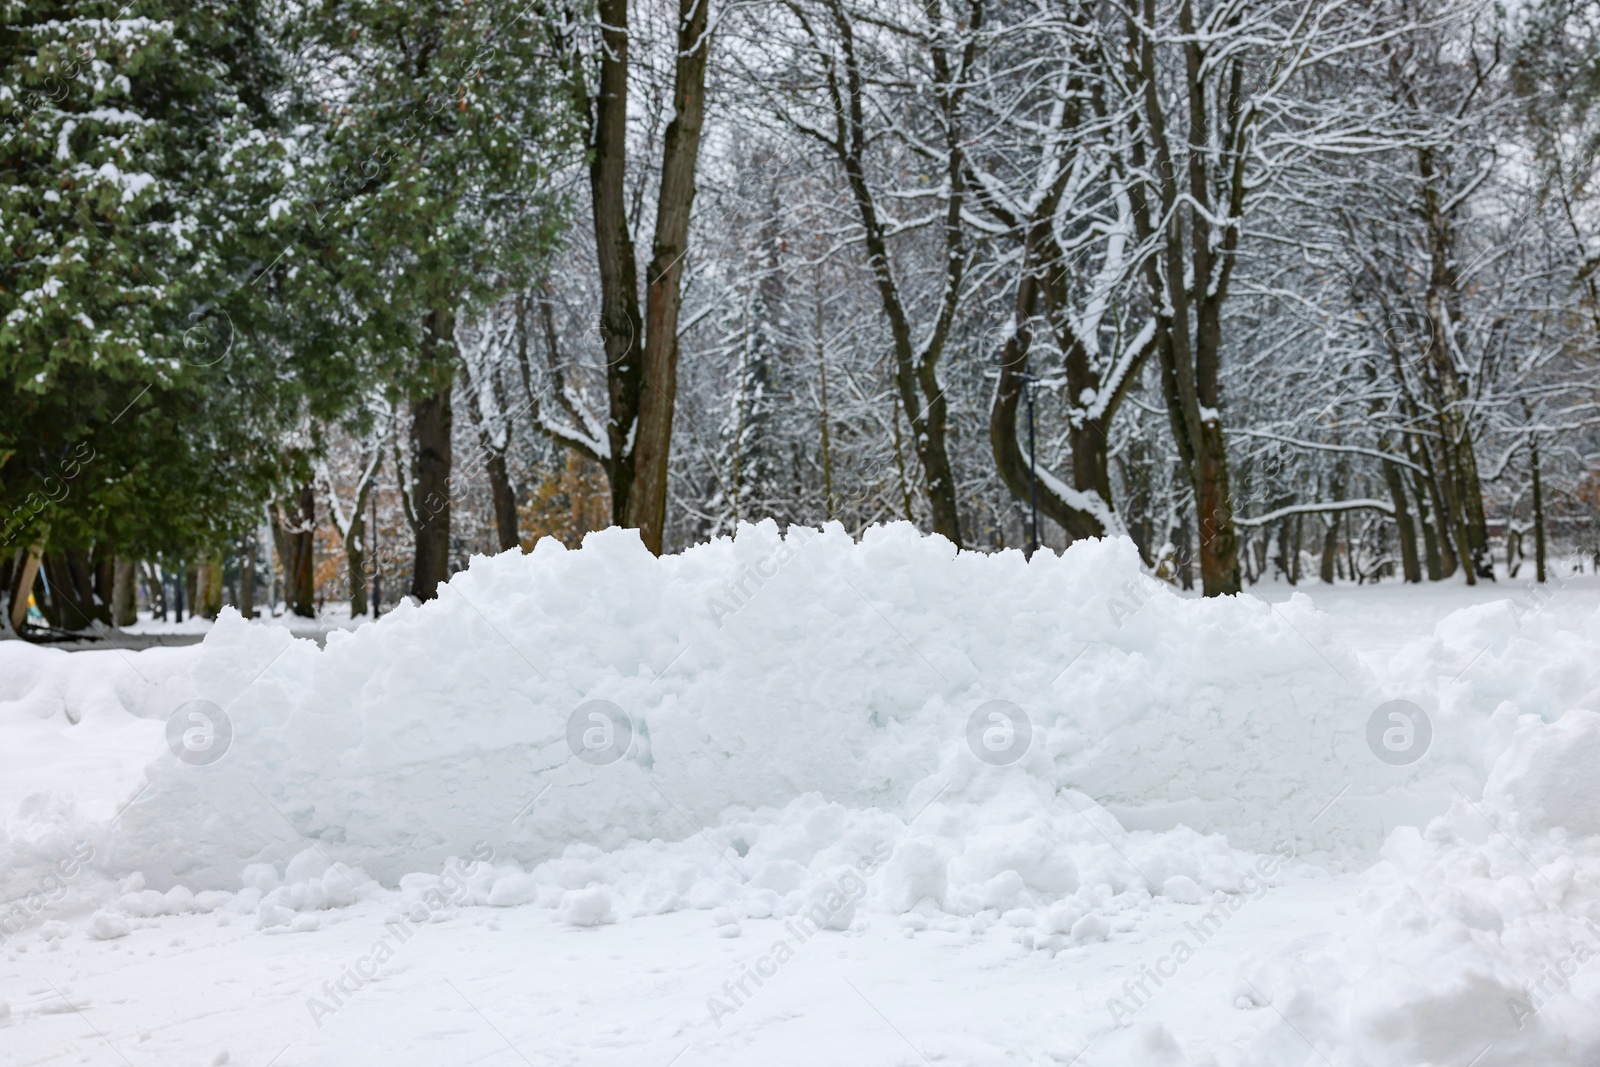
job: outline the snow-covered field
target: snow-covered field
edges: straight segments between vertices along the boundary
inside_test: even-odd
[[[987,1065],[1594,1065],[1600,1056],[1600,666],[1600,587],[1586,575],[1532,591],[1528,585],[1273,589],[1223,602],[1182,597],[1142,574],[1127,542],[1079,543],[1063,556],[963,555],[902,525],[872,530],[859,545],[838,529],[781,538],[770,524],[658,561],[624,531],[592,535],[584,548],[478,559],[433,602],[315,642],[227,614],[193,647],[78,652],[0,643],[0,1064],[182,1064]]]

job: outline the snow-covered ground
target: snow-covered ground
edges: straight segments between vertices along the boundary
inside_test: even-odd
[[[1127,543],[1080,543],[1062,557],[962,556],[902,525],[871,531],[859,545],[838,529],[782,540],[769,524],[658,562],[622,531],[591,536],[585,548],[478,559],[433,602],[315,642],[226,614],[194,647],[72,652],[0,643],[0,1004],[0,1064],[721,1064],[1384,1065],[1592,1065],[1600,1060],[1600,796],[1600,587],[1587,575],[1550,584],[1268,588],[1229,602],[1181,597],[1141,573]]]
[[[353,629],[370,621],[368,616],[351,617],[347,603],[329,605],[314,618],[305,618],[284,612],[275,615],[266,610],[259,609],[256,621],[263,625],[285,627],[297,637],[308,637],[323,642],[331,631]],[[181,622],[156,617],[147,611],[140,611],[138,622],[121,630],[125,634],[166,638],[178,636],[203,637],[213,626],[212,620],[192,615],[188,616]]]

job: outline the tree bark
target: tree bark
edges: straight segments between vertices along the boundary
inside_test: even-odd
[[[282,560],[284,573],[285,599],[294,614],[304,617],[315,617],[314,591],[315,579],[315,493],[313,483],[307,482],[297,490],[295,507],[283,518]]]
[[[1324,584],[1334,584],[1337,572],[1338,558],[1338,513],[1335,513],[1331,518],[1324,516],[1325,528],[1320,566],[1320,578]]]
[[[833,483],[833,473],[826,350],[826,336],[824,328],[824,303],[821,290],[819,269],[818,284],[815,305],[815,332],[819,363],[818,367],[820,408],[819,420],[825,513],[826,520],[834,520],[836,510]],[[903,463],[900,450],[898,404],[895,409],[895,444],[897,465],[901,465],[903,486]]]
[[[1192,530],[1186,515],[1180,515],[1179,524],[1173,532],[1173,539],[1177,556],[1178,574],[1183,589],[1187,591],[1194,589],[1194,553]]]
[[[78,549],[65,549],[45,553],[41,563],[48,589],[48,597],[41,609],[51,625],[64,630],[77,631],[89,629],[98,618],[93,588],[93,573],[85,553]]]
[[[418,395],[411,402],[413,459],[412,493],[416,515],[412,595],[423,601],[436,598],[439,585],[448,579],[451,523],[450,481],[452,465],[452,392],[459,362],[454,341],[454,314],[438,307],[427,314],[424,327]]]
[[[318,615],[315,600],[315,585],[317,581],[317,492],[311,482],[294,491],[294,498],[287,510],[278,505],[272,515],[272,532],[278,547],[278,561],[283,569],[283,599],[293,613],[309,619]]]
[[[704,113],[705,84],[709,45],[707,0],[679,0],[678,45],[673,94],[675,113],[665,132],[652,257],[646,272],[646,324],[637,428],[634,440],[633,480],[626,510],[629,525],[637,528],[646,547],[658,555],[662,551],[668,492],[669,463],[677,384],[678,324],[682,295],[681,290]]]
[[[137,575],[135,562],[118,555],[114,562],[114,567],[111,602],[112,625],[119,628],[134,625],[137,621]]]
[[[158,564],[145,562],[139,568],[144,580],[151,607],[152,617],[159,617],[164,623],[169,617],[169,608],[165,584],[158,572]]]
[[[1304,523],[1304,513],[1295,516],[1294,533],[1293,576],[1290,580],[1292,584],[1297,584],[1301,576],[1301,555],[1303,543]]]
[[[220,552],[216,549],[209,549],[196,560],[197,588],[196,613],[207,619],[215,620],[220,613],[223,597],[222,564]]]
[[[509,476],[504,445],[497,445],[483,415],[476,384],[472,378],[469,368],[463,363],[461,371],[469,406],[469,416],[477,433],[479,444],[491,490],[491,500],[499,550],[504,551],[520,548],[516,502],[517,496]]]
[[[636,254],[628,223],[625,179],[629,68],[629,0],[600,0],[598,9],[601,31],[599,93],[586,102],[590,121],[590,179],[598,271],[601,289],[600,331],[606,359],[609,407],[608,454],[603,458],[611,490],[613,523],[626,524],[634,477],[631,441],[639,411],[643,354],[638,344],[645,333],[639,310]]]
[[[1056,344],[1065,354],[1067,396],[1074,399],[1090,391],[1098,395],[1103,385],[1081,342],[1066,325],[1067,304],[1065,259],[1052,235],[1054,197],[1047,197],[1037,216],[1025,222],[1022,272],[1015,295],[1012,330],[1002,347],[998,380],[990,407],[989,437],[997,469],[1014,498],[1027,502],[1037,501],[1038,509],[1065,531],[1069,540],[1109,534],[1106,520],[1114,514],[1109,472],[1107,430],[1129,385],[1138,378],[1145,360],[1154,349],[1154,338],[1138,355],[1097,417],[1074,417],[1067,427],[1072,465],[1072,488],[1083,496],[1077,503],[1056,492],[1030,468],[1017,439],[1017,409],[1029,379],[1028,363],[1033,337],[1033,322],[1042,301],[1056,327]],[[1104,509],[1099,513],[1075,504],[1092,502],[1098,498]],[[1004,221],[1004,213],[986,205]]]
[[[1466,409],[1469,393],[1456,364],[1453,332],[1459,320],[1460,280],[1456,270],[1454,232],[1446,207],[1441,201],[1432,147],[1418,149],[1419,172],[1422,178],[1422,211],[1428,229],[1430,269],[1426,306],[1430,332],[1426,353],[1438,393],[1437,423],[1440,434],[1444,488],[1457,543],[1457,552],[1470,585],[1480,578],[1494,578],[1481,486]]]
[[[1190,148],[1185,187],[1181,187],[1167,132],[1167,102],[1188,104],[1188,144],[1210,145],[1213,131],[1210,94],[1221,89],[1208,83],[1208,59],[1191,0],[1180,0],[1179,23],[1186,38],[1183,94],[1169,98],[1162,92],[1156,68],[1155,44],[1148,29],[1157,25],[1156,0],[1144,0],[1142,25],[1130,18],[1131,41],[1139,66],[1143,117],[1150,136],[1156,196],[1147,207],[1166,221],[1165,255],[1148,257],[1145,266],[1152,304],[1158,309],[1157,347],[1164,395],[1179,457],[1190,481],[1196,506],[1202,586],[1206,597],[1240,592],[1241,577],[1224,438],[1220,422],[1221,313],[1237,249],[1246,188],[1239,96],[1242,71],[1235,64],[1223,110],[1235,122],[1215,131],[1218,139],[1233,147],[1222,158],[1233,157],[1215,187],[1208,169],[1212,153]],[[1137,217],[1142,238],[1151,234],[1149,219],[1142,212]],[[1145,167],[1142,143],[1135,150],[1135,167]],[[1213,220],[1221,220],[1221,233],[1213,233]]]
[[[29,599],[40,568],[44,551],[44,541],[42,537],[29,547],[13,583],[10,609],[11,613],[10,619],[12,630],[20,635],[27,621]]]
[[[349,590],[350,613],[352,618],[365,616],[369,612],[367,585],[366,519],[359,504],[351,521],[344,542]]]
[[[113,599],[115,579],[115,556],[107,544],[97,545],[92,558],[93,576],[93,600],[95,616],[105,625],[113,625]]]
[[[1277,571],[1291,586],[1295,581],[1292,564],[1292,544],[1294,516],[1286,516],[1279,521],[1277,534],[1278,552],[1273,562]],[[1290,506],[1296,501],[1293,493],[1274,498],[1269,505],[1269,510],[1276,510]],[[1263,529],[1263,539],[1270,537],[1270,527]]]
[[[916,349],[909,318],[891,265],[884,226],[866,172],[867,136],[863,77],[851,18],[838,0],[827,0],[838,42],[838,65],[830,62],[826,77],[833,105],[834,134],[831,146],[842,167],[862,225],[862,239],[890,331],[896,385],[911,428],[912,444],[924,475],[934,531],[961,547],[962,540],[955,484],[947,446],[948,405],[937,370],[953,319],[966,257],[963,250],[961,213],[965,192],[964,158],[958,120],[964,84],[958,84],[942,47],[934,47],[936,94],[944,113],[946,178],[949,188],[942,228],[945,247],[945,270],[939,314],[920,353]],[[971,37],[960,70],[968,70],[976,36]],[[983,9],[975,7],[971,29],[976,31]]]
[[[1538,440],[1537,435],[1532,435],[1530,441],[1532,488],[1532,498],[1535,538],[1536,580],[1540,583],[1547,581],[1546,560],[1546,552],[1547,548]]]
[[[245,619],[253,618],[255,613],[255,563],[257,543],[256,531],[252,529],[243,537],[239,557],[239,585],[237,609]]]
[[[1397,464],[1386,460],[1383,464],[1385,477],[1395,509],[1395,519],[1401,551],[1404,581],[1411,583],[1421,582],[1421,568],[1418,555],[1415,531],[1400,470]]]
[[[1046,486],[1038,484],[1037,472],[1030,470],[1029,458],[1023,454],[1017,434],[1017,409],[1028,380],[1028,359],[1032,338],[1032,323],[1038,310],[1040,282],[1031,263],[1031,239],[1024,252],[1025,265],[1017,286],[1012,332],[1002,347],[998,379],[990,408],[989,438],[997,470],[1013,497],[1026,503],[1036,498],[1040,512],[1062,527],[1071,539],[1100,536],[1105,532],[1099,520],[1087,512],[1073,507]]]

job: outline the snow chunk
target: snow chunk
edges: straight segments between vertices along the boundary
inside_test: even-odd
[[[90,937],[97,940],[112,940],[128,935],[131,931],[131,925],[123,915],[105,910],[94,912],[86,932]]]
[[[569,890],[563,895],[559,907],[559,914],[562,920],[570,925],[587,927],[613,923],[617,921],[611,893],[604,887],[597,886],[585,889]]]
[[[1524,716],[1508,751],[1495,762],[1485,787],[1484,800],[1506,812],[1514,812],[1522,828],[1537,832],[1561,826],[1576,837],[1600,833],[1600,750],[1600,713],[1574,708],[1552,723],[1545,724],[1535,716]]]

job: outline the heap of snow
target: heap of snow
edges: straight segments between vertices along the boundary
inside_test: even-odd
[[[739,937],[749,921],[773,918],[847,934],[886,920],[905,931],[1005,928],[1022,950],[1055,953],[1127,935],[1152,909],[1193,908],[1203,928],[1277,886],[1346,869],[1364,922],[1359,935],[1265,943],[1238,963],[1232,1006],[1274,1013],[1242,1063],[1304,1058],[1306,1041],[1379,1065],[1600,1062],[1600,614],[1579,598],[1554,611],[1503,601],[1456,612],[1381,663],[1352,654],[1303,595],[1275,607],[1255,598],[1187,599],[1144,575],[1128,541],[1079,542],[1062,555],[964,554],[903,524],[873,529],[857,544],[838,526],[780,534],[767,522],[671,558],[653,558],[627,530],[594,534],[574,553],[547,538],[533,554],[477,558],[430,603],[329,638],[327,649],[226,613],[199,648],[139,654],[140,687],[105,654],[60,655],[0,646],[0,715],[80,736],[131,731],[150,745],[144,781],[110,812],[78,810],[67,787],[32,791],[0,828],[0,883],[24,924],[54,913],[92,917],[40,926],[40,938],[114,938],[192,911],[277,934],[313,930],[368,902],[413,923],[445,921],[463,907],[541,906],[572,927],[595,927],[688,908],[708,913],[707,935]],[[168,752],[160,730],[172,708],[196,699],[220,705],[234,728],[223,759],[197,766]],[[1431,719],[1432,745],[1417,763],[1393,767],[1368,748],[1369,717],[1392,699],[1414,700]],[[985,750],[988,707],[1019,708],[1031,740],[1013,762]],[[614,760],[579,758],[576,739],[600,725],[624,737]],[[13,730],[19,744],[46,747],[39,731]],[[1162,1038],[1140,1062],[1169,1062]],[[610,726],[579,711],[614,708]]]
[[[963,553],[904,524],[873,529],[857,544],[838,526],[780,534],[770,521],[673,557],[653,558],[630,530],[591,534],[578,552],[545,538],[533,553],[476,558],[424,607],[402,606],[376,624],[330,636],[326,649],[224,614],[191,670],[195,696],[221,705],[233,723],[232,749],[215,765],[194,767],[164,753],[149,766],[147,789],[118,821],[106,845],[112,869],[143,871],[153,884],[232,889],[247,864],[283,861],[312,841],[325,855],[389,882],[489,844],[500,858],[531,868],[580,843],[611,852],[633,841],[684,840],[738,810],[779,809],[811,793],[851,811],[876,810],[941,839],[959,883],[971,887],[1018,865],[1005,854],[1052,850],[1094,803],[1130,829],[1166,831],[1180,824],[1259,850],[1287,840],[1300,852],[1371,855],[1396,807],[1382,799],[1417,781],[1417,771],[1383,766],[1364,749],[1364,718],[1387,694],[1355,656],[1336,645],[1306,597],[1276,608],[1254,598],[1184,599],[1144,574],[1127,540],[1079,542],[1061,556]],[[968,746],[968,718],[993,699],[1020,706],[1034,731],[1026,756],[1008,767],[982,763]],[[627,714],[633,735],[625,758],[599,767],[574,758],[567,729],[575,708],[601,699]],[[1053,893],[1071,889],[1068,871],[1034,874]]]

